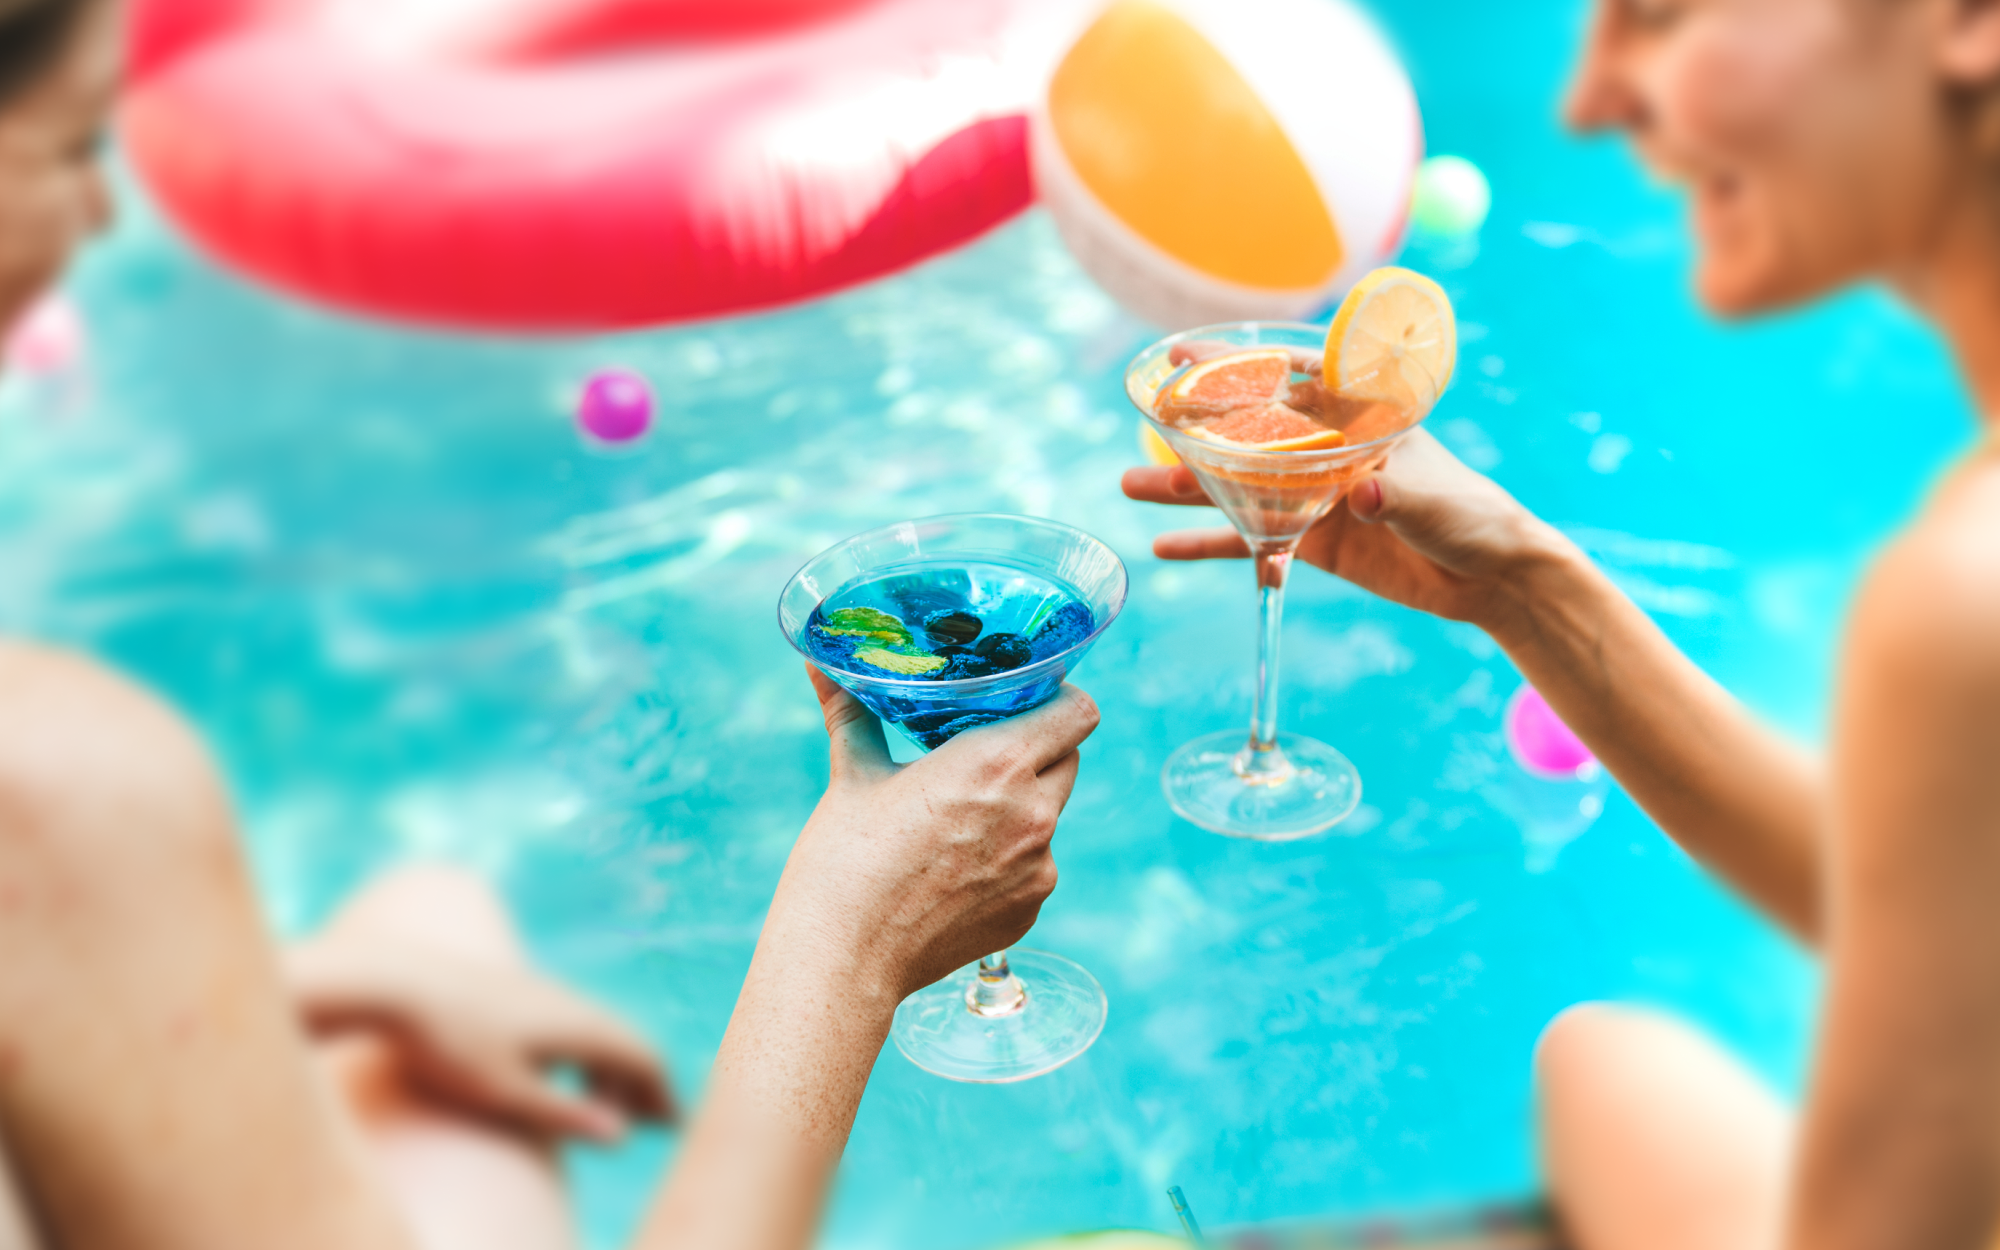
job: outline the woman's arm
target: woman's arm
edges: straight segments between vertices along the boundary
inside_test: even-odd
[[[1819,826],[1822,798],[1819,773],[1811,758],[1765,729],[1698,668],[1565,537],[1529,513],[1495,483],[1472,472],[1421,429],[1395,449],[1381,474],[1363,483],[1301,542],[1300,558],[1392,601],[1484,628],[1647,813],[1695,857],[1806,941],[1821,933]],[[1132,469],[1123,482],[1128,497],[1158,503],[1206,505],[1208,501],[1190,470]],[[1166,559],[1241,558],[1248,553],[1232,529],[1169,533],[1155,543],[1155,553]]]
[[[1822,1038],[1803,1125],[1791,1244],[1821,1250],[1930,1246],[1988,1247],[2000,1222],[2000,542],[2000,488],[1988,487],[1985,505],[1919,531],[1886,557],[1864,589],[1845,656],[1832,757],[1828,982]]]
[[[1689,853],[1803,941],[1817,943],[1824,933],[1822,825],[1823,783],[1817,760],[1759,724],[1743,705],[1679,651],[1658,626],[1568,541],[1550,530],[1500,583],[1500,592],[1478,621],[1640,806]]]
[[[898,1003],[904,996],[1025,935],[1056,881],[1049,841],[1077,774],[1077,747],[1098,723],[1089,698],[1070,688],[1048,705],[1009,721],[967,732],[907,768],[891,764],[879,720],[814,672],[832,743],[833,780],[787,863],[685,1151],[639,1243],[646,1250],[794,1250],[809,1245],[830,1179]]]

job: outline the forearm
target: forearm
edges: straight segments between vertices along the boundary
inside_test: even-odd
[[[638,1243],[640,1250],[800,1250],[811,1243],[821,1207],[877,1056],[885,1041],[898,997],[863,959],[862,942],[782,916],[775,905],[711,1073],[706,1097],[678,1164]]]
[[[1572,545],[1553,536],[1515,575],[1484,625],[1534,686],[1643,809],[1689,853],[1805,941],[1816,942],[1821,934],[1822,851],[1817,837],[1823,801],[1821,772],[1813,758],[1759,724],[1738,701],[1684,656],[1654,623]]]

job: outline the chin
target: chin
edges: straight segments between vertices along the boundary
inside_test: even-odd
[[[1722,319],[1735,320],[1786,310],[1822,297],[1843,285],[1839,280],[1825,280],[1799,271],[1797,267],[1780,263],[1780,248],[1715,248],[1703,244],[1697,264],[1694,284],[1697,297],[1706,310]]]
[[[1698,302],[1711,314],[1727,320],[1738,320],[1753,317],[1781,306],[1765,294],[1760,283],[1746,280],[1740,275],[1726,271],[1718,273],[1709,266],[1703,265],[1697,268],[1694,286]]]

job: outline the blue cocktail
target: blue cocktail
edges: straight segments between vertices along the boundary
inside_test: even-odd
[[[783,632],[808,660],[927,751],[959,734],[1047,703],[1123,606],[1127,582],[1124,565],[1104,543],[1067,525],[1026,517],[972,513],[904,522],[855,536],[816,556],[785,588],[778,607]],[[1102,1030],[1106,1008],[1102,987],[1078,964],[1045,951],[1000,952],[912,996],[899,1007],[892,1035],[904,1055],[927,1070],[952,1079],[985,1082],[1016,1081],[1046,1073],[1087,1050]]]

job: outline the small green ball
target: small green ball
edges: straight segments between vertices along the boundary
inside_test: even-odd
[[[1476,232],[1484,222],[1491,208],[1492,194],[1488,179],[1477,166],[1462,157],[1443,155],[1429,158],[1422,163],[1417,174],[1411,218],[1417,229],[1433,235],[1462,236]]]

